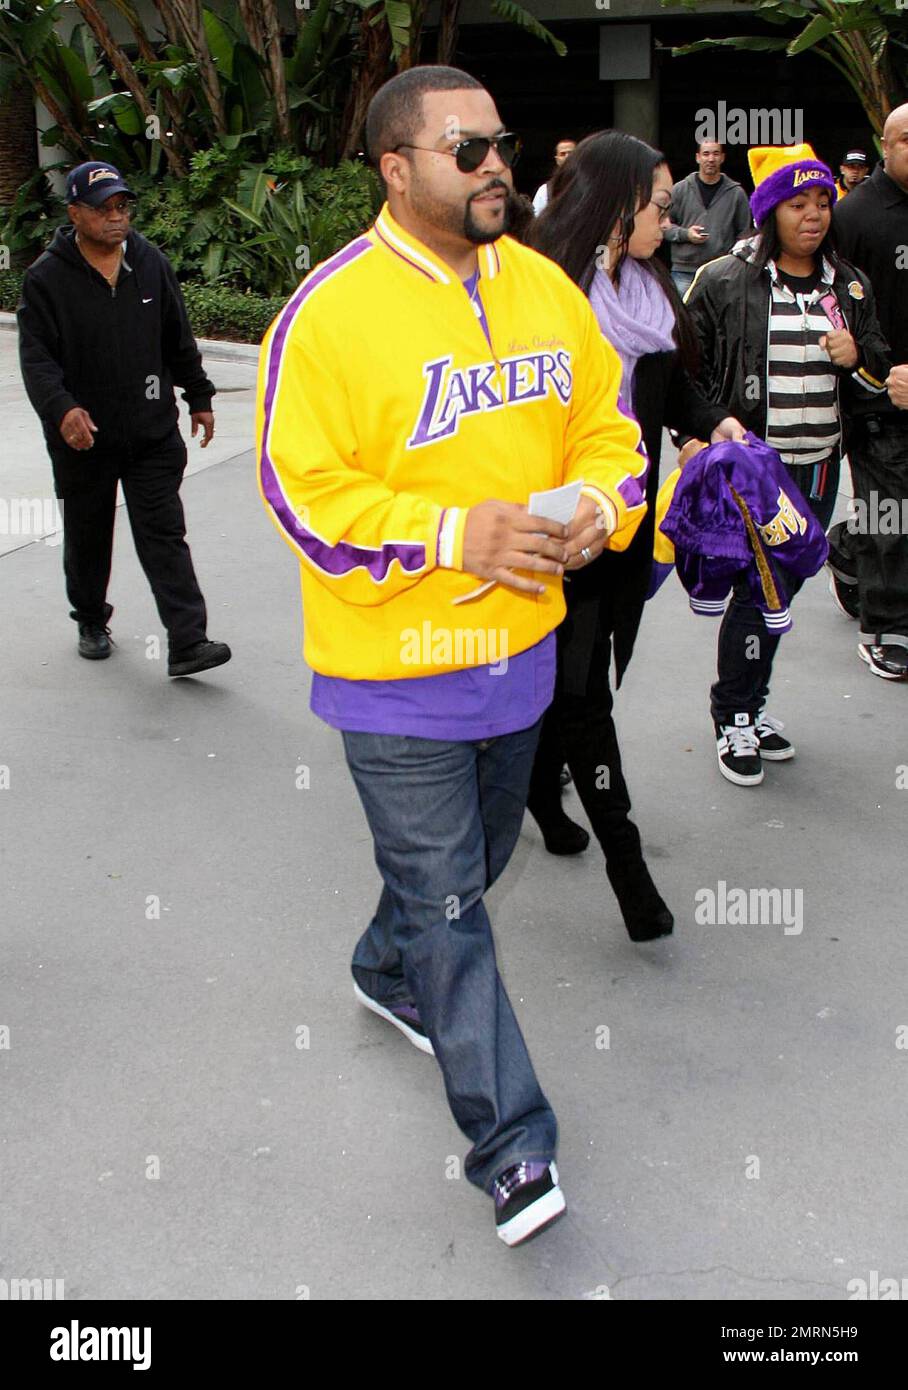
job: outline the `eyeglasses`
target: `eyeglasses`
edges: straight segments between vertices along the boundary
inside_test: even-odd
[[[674,206],[673,200],[670,200],[666,203],[651,198],[650,202],[659,209],[661,214],[666,216],[670,214]]]
[[[108,218],[113,215],[132,212],[133,200],[125,198],[111,198],[97,207],[81,201],[79,205],[96,215],[103,218]]]
[[[455,157],[458,169],[465,173],[475,172],[487,158],[490,148],[494,147],[503,164],[512,169],[517,162],[522,148],[521,139],[515,133],[507,132],[495,137],[469,137],[459,142],[449,149],[436,149],[432,147],[421,147],[404,141],[393,149],[393,153],[402,148],[417,149],[438,154],[450,155]]]

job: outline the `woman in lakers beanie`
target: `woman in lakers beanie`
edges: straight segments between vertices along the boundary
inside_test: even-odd
[[[686,298],[701,342],[703,383],[712,401],[723,401],[730,412],[777,450],[790,476],[826,530],[836,502],[841,454],[847,446],[850,411],[861,396],[883,392],[888,369],[887,346],[878,327],[868,278],[837,256],[830,223],[836,190],[832,172],[807,145],[751,148],[748,156],[755,187],[750,203],[757,233],[701,268]],[[773,659],[780,637],[768,631],[745,586],[735,589],[719,630],[718,676],[710,695],[721,775],[739,785],[756,785],[763,780],[763,762],[789,760],[796,750],[766,710]],[[789,601],[799,583],[793,580]]]

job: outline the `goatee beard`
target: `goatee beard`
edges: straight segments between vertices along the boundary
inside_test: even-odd
[[[505,192],[504,213],[501,226],[495,230],[484,231],[475,222],[472,215],[472,199],[467,202],[464,217],[463,231],[466,238],[475,245],[486,244],[498,239],[502,235],[508,232],[511,225],[512,215],[511,201],[512,194],[505,184],[494,183],[483,191],[483,194],[500,188]]]

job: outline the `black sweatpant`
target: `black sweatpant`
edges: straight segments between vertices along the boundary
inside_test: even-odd
[[[58,495],[62,500],[64,541],[63,558],[67,592],[72,609],[71,617],[78,622],[106,624],[112,610],[106,598],[110,575],[118,478],[122,484],[137,555],[151,587],[162,623],[168,632],[170,653],[179,652],[206,638],[207,613],[185,537],[185,518],[179,493],[187,458],[186,446],[177,430],[162,442],[146,447],[134,446],[125,450],[115,466],[99,459],[94,477],[91,450],[83,455],[84,468],[75,469],[71,454],[59,463],[54,459]]]
[[[849,451],[856,506],[852,517],[835,527],[830,534],[830,563],[840,576],[857,583],[860,608],[860,639],[863,643],[908,646],[908,423],[881,421],[876,433],[861,427]]]
[[[768,696],[773,660],[782,636],[767,629],[760,611],[752,602],[749,586],[745,580],[736,580],[731,599],[724,615],[719,634],[717,661],[717,680],[711,688],[711,716],[717,724],[753,723],[764,708]],[[825,491],[822,498],[810,497],[810,485],[814,465],[791,466],[787,470],[824,530],[828,527],[835,507],[840,469],[839,460],[828,463]],[[777,577],[786,602],[790,602],[803,584],[778,567]]]

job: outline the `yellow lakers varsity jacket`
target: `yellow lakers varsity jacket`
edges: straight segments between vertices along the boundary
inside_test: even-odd
[[[257,407],[258,468],[261,496],[278,529],[300,558],[306,661],[324,675],[379,680],[432,675],[474,664],[461,643],[451,644],[452,664],[414,665],[411,651],[402,662],[402,635],[429,622],[435,630],[463,627],[504,633],[512,657],[534,645],[560,623],[565,611],[560,577],[538,576],[546,591],[537,597],[494,584],[463,604],[455,603],[481,588],[482,580],[462,570],[463,534],[469,507],[490,498],[526,504],[531,493],[580,479],[604,511],[610,549],[625,549],[643,516],[646,460],[638,424],[618,406],[619,359],[603,338],[585,296],[553,262],[506,236],[478,248],[478,285],[492,347],[460,279],[446,264],[396,222],[386,204],[372,227],[310,273],[269,328],[261,350]]]

